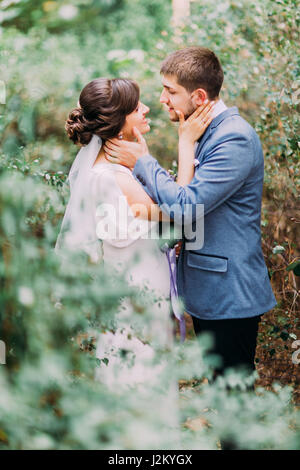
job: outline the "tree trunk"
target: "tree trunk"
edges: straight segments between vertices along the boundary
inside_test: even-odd
[[[190,0],[172,0],[172,7],[173,11],[172,20],[173,26],[176,28],[182,26],[185,22],[185,21],[190,15]]]

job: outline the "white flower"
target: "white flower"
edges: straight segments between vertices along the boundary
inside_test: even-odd
[[[143,62],[144,58],[144,52],[142,50],[138,49],[133,49],[129,51],[128,56],[129,59],[133,59],[137,62]]]
[[[53,149],[52,156],[54,160],[58,160],[62,158],[63,155],[62,150],[60,147],[54,147]]]
[[[26,306],[30,306],[33,304],[34,300],[34,295],[32,289],[29,288],[24,286],[21,286],[18,290],[18,298],[21,303]]]
[[[121,49],[116,49],[109,51],[107,54],[107,59],[110,60],[123,60],[126,56],[126,51]]]
[[[274,255],[275,254],[282,253],[285,251],[285,248],[282,246],[278,245],[274,247],[272,251]]]
[[[78,12],[78,8],[76,6],[68,4],[69,5],[64,5],[58,10],[58,14],[62,19],[66,20],[70,20],[77,16]]]

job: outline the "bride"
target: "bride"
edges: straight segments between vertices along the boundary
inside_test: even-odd
[[[131,326],[131,307],[126,300],[121,300],[118,320],[121,326],[114,332],[99,333],[96,355],[100,363],[96,373],[97,378],[109,386],[144,383],[149,379],[147,368],[143,367],[145,361],[152,359],[153,351],[148,343],[155,342],[163,349],[172,342],[172,325],[170,317],[170,279],[174,281],[170,255],[160,251],[158,243],[158,234],[159,221],[167,223],[168,219],[151,199],[129,169],[106,160],[102,144],[111,137],[132,141],[149,132],[150,128],[147,118],[149,108],[140,101],[138,85],[132,80],[118,78],[114,79],[98,78],[87,84],[81,92],[77,108],[70,112],[65,128],[70,139],[81,148],[71,168],[68,178],[71,193],[56,246],[56,250],[65,249],[86,252],[94,263],[102,262],[112,267],[124,275],[129,284],[151,293],[151,323],[143,333],[142,341],[138,339]],[[180,115],[179,138],[194,143],[204,132],[211,121],[211,104],[200,107],[186,122]],[[194,153],[180,150],[178,157],[178,172],[177,183],[182,186],[190,182],[194,173]],[[126,350],[128,356],[132,358],[132,367],[126,366],[120,355],[120,350]],[[173,261],[173,272],[176,265]]]

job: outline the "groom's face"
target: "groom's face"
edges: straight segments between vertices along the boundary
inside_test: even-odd
[[[170,120],[175,122],[179,120],[176,110],[181,111],[184,115],[185,119],[187,118],[195,111],[196,107],[192,100],[192,93],[188,92],[184,87],[178,84],[175,76],[169,75],[163,75],[162,81],[163,89],[160,98],[160,102],[164,104],[168,108],[169,116]]]

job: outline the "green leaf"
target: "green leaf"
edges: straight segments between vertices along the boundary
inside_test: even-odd
[[[289,271],[293,270],[293,271],[296,276],[300,276],[300,260],[296,261],[287,266],[286,270]]]
[[[280,338],[284,340],[285,342],[289,337],[289,333],[286,331],[282,331],[280,335]]]

